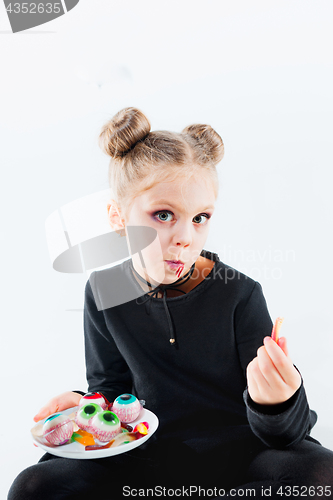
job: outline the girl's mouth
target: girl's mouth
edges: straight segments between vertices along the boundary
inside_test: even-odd
[[[184,263],[180,261],[172,261],[166,260],[166,261],[170,267],[175,268],[179,267],[180,266],[184,267]]]
[[[175,271],[176,271],[177,277],[179,277],[182,272],[184,268],[184,263],[183,263],[179,261],[175,262],[176,261],[169,261],[167,260],[166,262],[171,269]]]

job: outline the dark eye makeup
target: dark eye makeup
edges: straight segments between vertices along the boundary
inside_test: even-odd
[[[154,218],[157,218],[159,222],[169,222],[171,221],[162,220],[159,218],[158,217],[159,214],[163,214],[165,213],[174,215],[172,211],[168,210],[160,210],[158,211],[157,211],[152,214]],[[194,218],[199,217],[205,217],[207,220],[211,218],[211,215],[206,213],[202,213],[195,216]],[[205,224],[198,223],[198,225],[203,225]]]

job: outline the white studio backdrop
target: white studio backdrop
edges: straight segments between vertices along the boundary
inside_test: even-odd
[[[98,193],[108,189],[107,175],[109,159],[98,149],[97,138],[104,122],[125,106],[138,106],[151,120],[152,128],[179,131],[191,123],[209,123],[221,134],[225,144],[225,157],[219,166],[220,192],[205,248],[218,253],[221,260],[261,282],[273,321],[278,316],[286,317],[280,333],[287,337],[291,358],[302,373],[310,407],[318,412],[318,421],[311,435],[333,450],[332,398],[333,350],[331,311],[332,295],[332,111],[333,65],[331,49],[333,41],[332,24],[333,4],[329,1],[207,1],[115,2],[107,0],[81,0],[75,9],[52,22],[21,33],[11,34],[4,7],[0,4],[0,119],[2,292],[1,379],[9,395],[8,414],[1,413],[0,439],[5,476],[0,487],[2,499],[19,471],[37,462],[43,452],[33,446],[30,435],[34,415],[51,397],[66,390],[86,389],[83,341],[83,297],[87,274],[63,274],[53,270],[46,237],[45,222],[52,213],[75,201],[83,229],[107,228],[106,210],[89,211],[86,204]]]

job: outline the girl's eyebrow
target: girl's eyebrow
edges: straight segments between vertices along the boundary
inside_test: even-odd
[[[153,202],[152,205],[159,205],[166,204],[170,206],[175,208],[176,210],[181,211],[180,207],[175,206],[177,205],[172,205],[169,201],[165,200],[158,200],[160,201]],[[198,212],[201,212],[208,209],[212,209],[216,208],[212,205],[209,206],[201,210],[198,210]]]

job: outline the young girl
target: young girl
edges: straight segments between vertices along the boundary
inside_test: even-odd
[[[100,135],[100,145],[111,158],[109,175],[114,199],[107,207],[111,228],[128,238],[132,227],[153,229],[156,238],[120,265],[92,273],[85,286],[84,327],[88,391],[100,391],[110,402],[123,393],[131,393],[146,402],[146,407],[157,415],[160,423],[157,431],[147,442],[132,451],[106,458],[84,460],[60,458],[47,453],[34,465],[21,472],[12,484],[7,500],[36,500],[101,498],[116,499],[128,496],[208,496],[221,498],[228,493],[236,498],[246,496],[245,490],[251,489],[253,495],[280,499],[285,496],[331,497],[333,482],[333,453],[309,435],[318,417],[309,407],[301,375],[288,354],[286,338],[280,337],[278,344],[271,339],[272,323],[260,284],[222,262],[217,254],[204,249],[218,191],[216,167],[225,153],[222,138],[208,125],[190,125],[180,133],[150,130],[150,123],[144,114],[136,108],[124,108],[104,126]],[[51,399],[34,418],[36,422],[51,414],[77,405],[84,391],[69,391]]]

